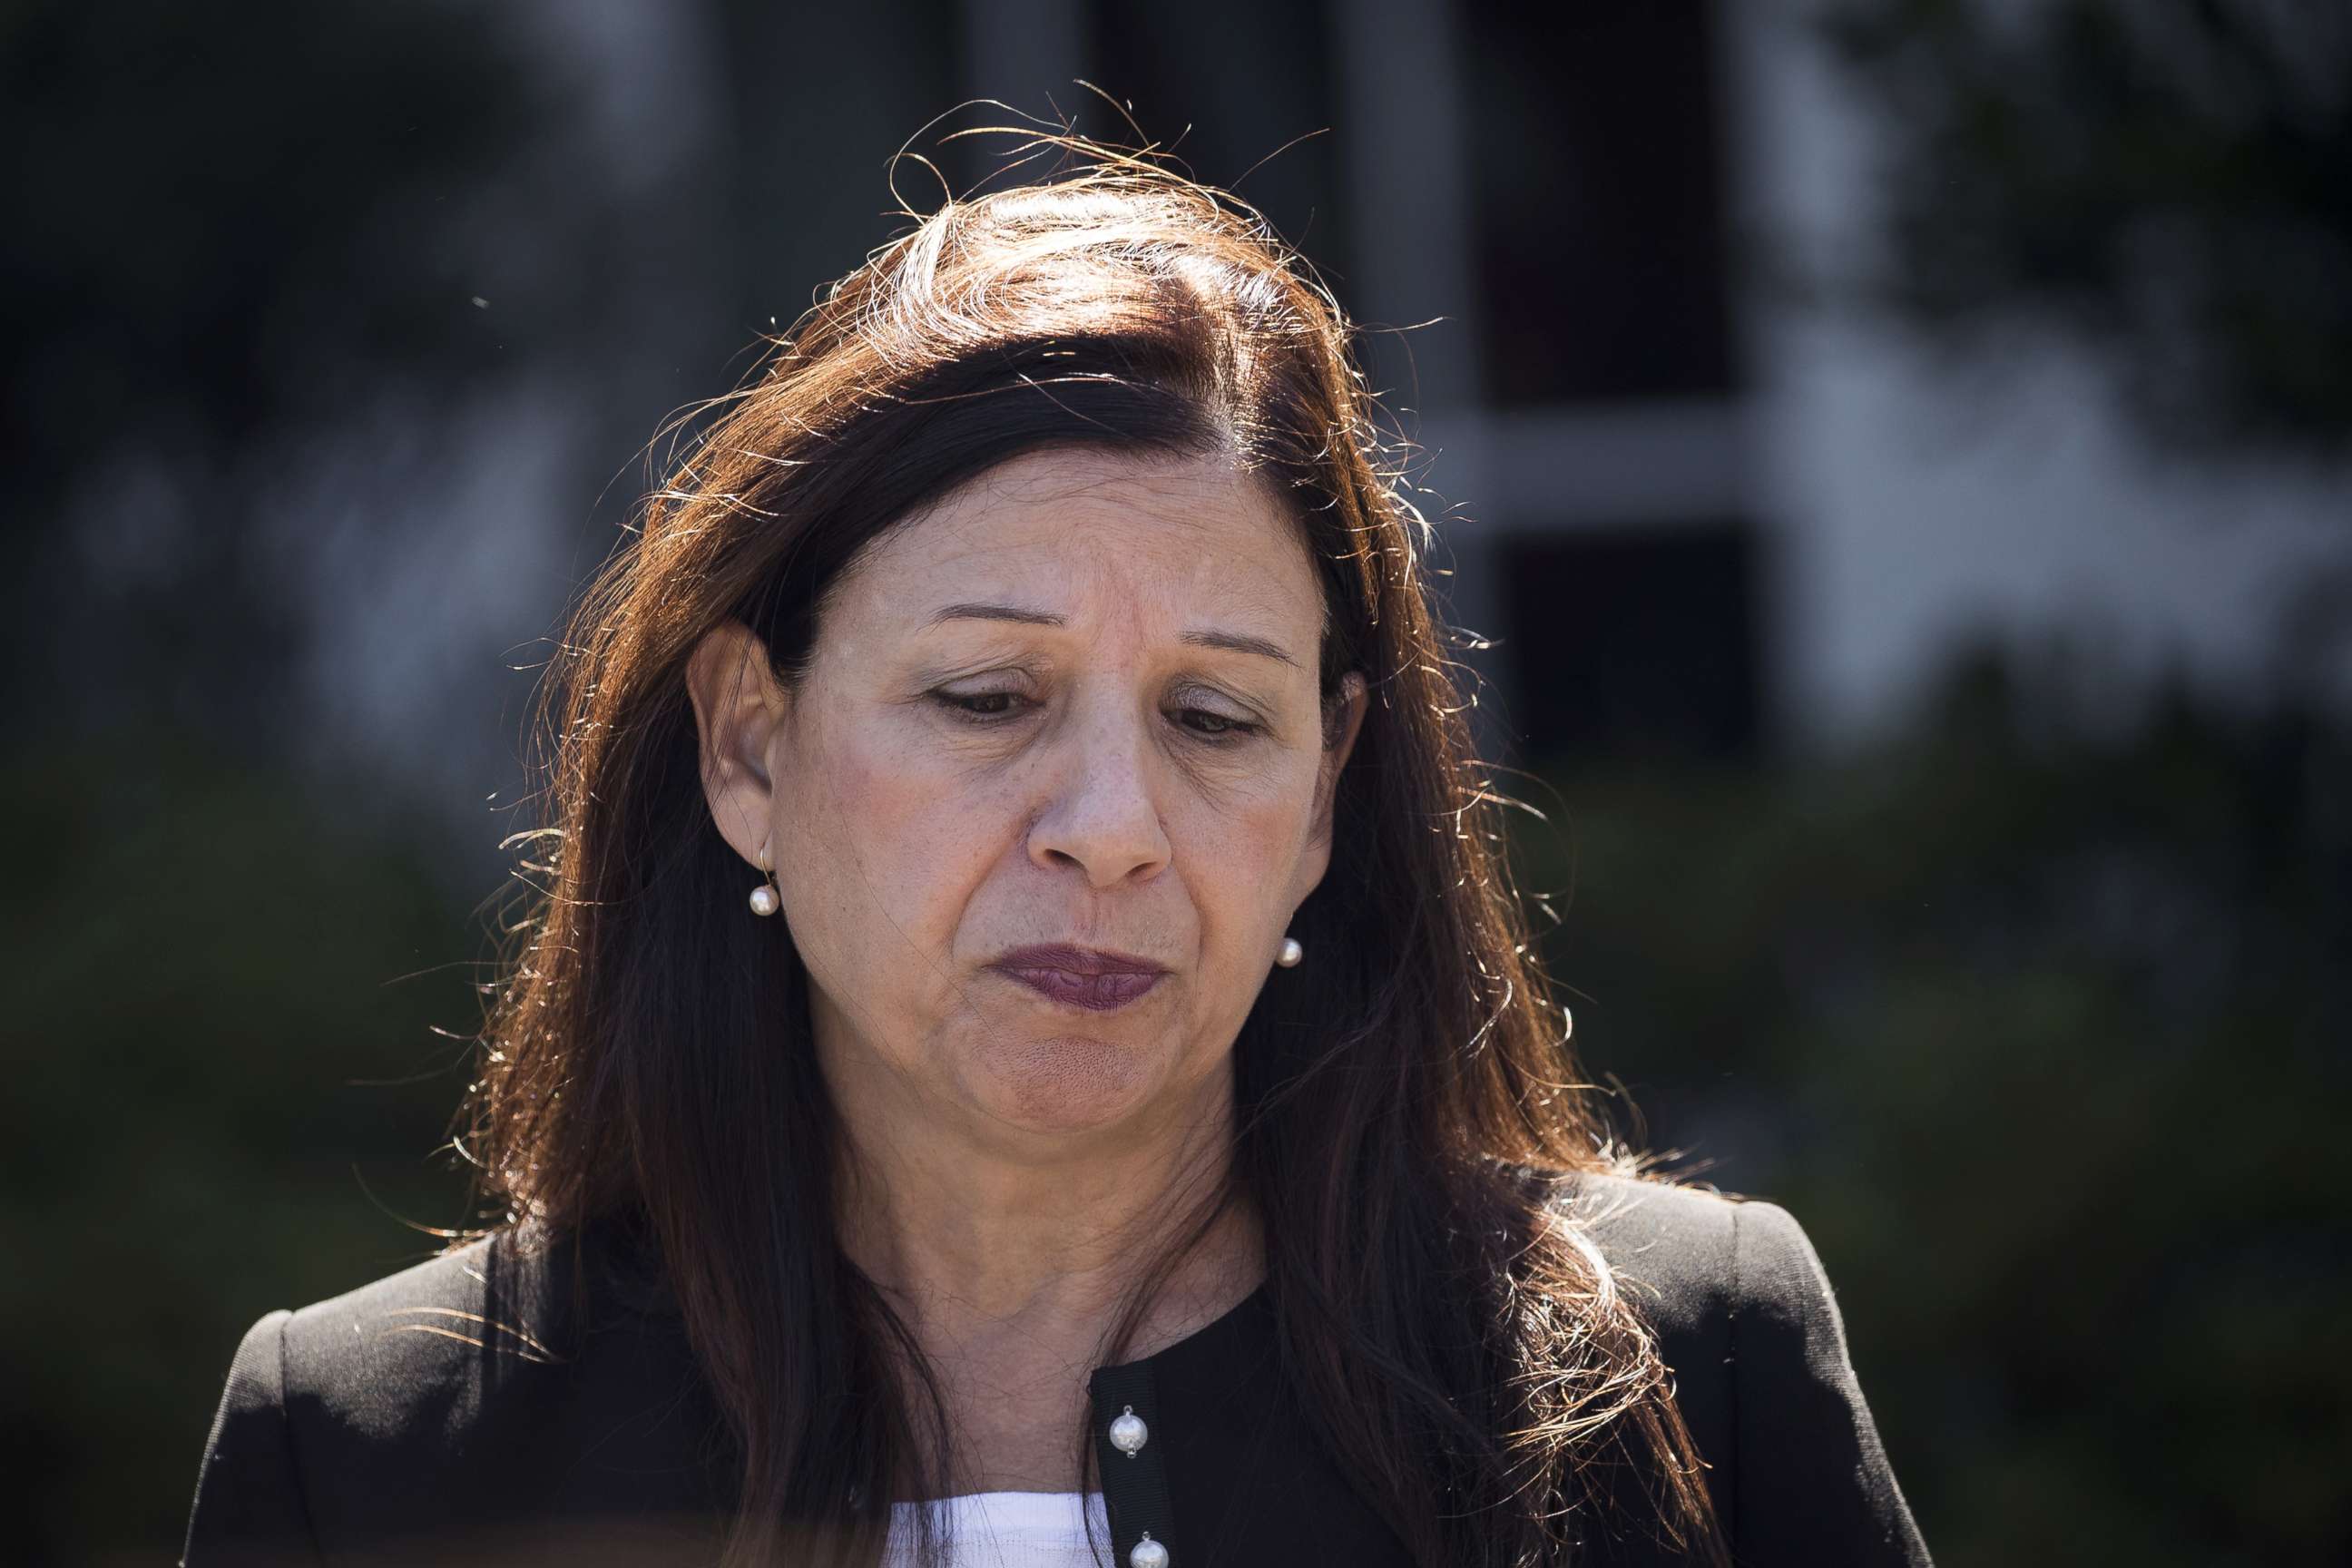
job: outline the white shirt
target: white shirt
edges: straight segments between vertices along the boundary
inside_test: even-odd
[[[1070,1492],[1020,1492],[1001,1491],[961,1495],[927,1503],[896,1502],[883,1560],[886,1568],[908,1568],[911,1564],[917,1509],[928,1507],[948,1539],[947,1562],[954,1568],[1101,1568],[1092,1541],[1099,1540],[1108,1552],[1109,1535],[1102,1494]]]

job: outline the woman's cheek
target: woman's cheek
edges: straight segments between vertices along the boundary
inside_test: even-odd
[[[847,837],[857,846],[864,878],[897,921],[910,931],[927,920],[927,902],[948,895],[969,880],[961,874],[971,859],[987,858],[1000,841],[1009,808],[986,780],[974,780],[970,770],[945,765],[941,758],[915,748],[877,749],[865,752],[835,773],[834,786]]]
[[[1306,818],[1297,790],[1276,787],[1263,782],[1252,789],[1226,791],[1213,800],[1202,800],[1189,813],[1185,839],[1195,847],[1195,855],[1215,865],[1249,870],[1252,881],[1266,871],[1287,866],[1299,852],[1304,840]]]

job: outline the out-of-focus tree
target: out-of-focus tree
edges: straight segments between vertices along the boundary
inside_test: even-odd
[[[1964,350],[1985,342],[1987,330],[2024,317],[2056,322],[2112,365],[2126,405],[2160,441],[2183,450],[2264,451],[2334,459],[2352,454],[2352,8],[2333,0],[1825,0],[1814,16],[1832,54],[1874,104],[1886,157],[1883,256],[1867,287],[1937,343]]]
[[[0,588],[12,758],[0,783],[6,1090],[0,1106],[0,1459],[11,1479],[11,1563],[152,1562],[177,1550],[207,1422],[237,1335],[262,1310],[320,1299],[426,1255],[436,1243],[394,1218],[446,1226],[464,1216],[456,1156],[434,1145],[464,1082],[461,1036],[479,1016],[467,914],[440,885],[436,836],[377,792],[299,770],[298,594],[267,520],[310,444],[395,407],[443,409],[553,334],[592,293],[599,259],[549,266],[567,230],[536,224],[514,171],[543,144],[557,68],[527,71],[497,8],[427,0],[386,6],[37,0],[0,9],[0,136],[9,147],[7,222],[0,225],[0,481],[9,569]]]
[[[1569,760],[1547,773],[1575,809],[1567,832],[1522,822],[1525,886],[1575,893],[1548,948],[1572,996],[1586,1070],[1622,1078],[1658,1146],[1687,1150],[1696,1176],[1787,1203],[1812,1233],[1846,1308],[1856,1364],[1938,1562],[2086,1561],[2189,1565],[2343,1561],[2352,1551],[2351,1240],[2331,1153],[2352,1088],[2352,987],[2341,958],[2352,924],[2352,735],[2328,710],[2288,700],[2263,713],[2228,713],[2179,693],[2133,725],[2090,721],[2062,649],[2016,666],[1989,657],[1959,667],[1898,735],[1865,754],[1773,770],[1611,772]]]
[[[176,1558],[208,1424],[239,1334],[265,1310],[327,1298],[430,1255],[439,1241],[418,1229],[464,1217],[464,1165],[436,1143],[465,1082],[469,1047],[457,1037],[479,1017],[475,956],[488,957],[438,885],[429,822],[346,819],[334,796],[168,731],[27,755],[0,776],[0,838],[12,895],[0,908],[0,983],[7,995],[0,1125],[0,1462],[10,1482],[10,1564],[152,1563]]]
[[[199,8],[153,0],[37,0],[0,12],[0,137],[11,150],[9,221],[0,226],[0,472],[5,472],[10,698],[16,712],[72,726],[100,708],[112,722],[130,719],[120,704],[209,728],[268,724],[297,667],[288,593],[259,527],[304,434],[360,419],[389,398],[426,402],[489,374],[580,301],[577,289],[547,284],[504,244],[518,229],[499,181],[543,119],[547,74],[521,70],[517,43],[491,9],[436,0],[352,8],[277,0]]]

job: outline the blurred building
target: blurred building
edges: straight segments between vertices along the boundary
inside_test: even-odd
[[[1536,757],[1594,752],[1736,757],[1759,745],[1769,677],[1761,636],[1762,537],[1744,444],[1748,384],[1735,329],[1717,39],[1703,0],[1604,7],[1532,7],[1491,1],[1341,0],[1292,6],[1215,0],[1178,7],[1132,7],[1089,0],[966,5],[966,90],[1039,109],[1047,96],[1094,129],[1111,117],[1070,79],[1083,76],[1133,103],[1148,132],[1171,142],[1199,176],[1237,187],[1323,270],[1368,335],[1370,370],[1421,450],[1412,466],[1442,535],[1437,562],[1460,574],[1443,586],[1454,621],[1497,645],[1464,655],[1485,677],[1486,741]]]
[[[1573,753],[1743,757],[1765,742],[1771,684],[1765,547],[1746,435],[1752,395],[1736,327],[1719,39],[1705,0],[1568,9],[1409,0],[1201,1],[1181,7],[1129,6],[1105,0],[882,0],[857,7],[764,6],[725,0],[705,8],[607,8],[595,37],[574,32],[562,6],[541,14],[567,49],[587,58],[616,118],[647,122],[625,146],[669,138],[690,199],[671,198],[720,237],[721,266],[701,263],[719,301],[690,316],[713,363],[753,328],[788,321],[890,228],[884,164],[902,142],[939,164],[939,177],[906,162],[891,176],[918,209],[994,169],[1014,142],[1001,135],[940,142],[951,129],[1066,117],[1087,133],[1126,141],[1136,132],[1088,81],[1118,99],[1197,176],[1238,191],[1314,262],[1366,332],[1367,367],[1415,449],[1409,467],[1440,536],[1436,556],[1451,620],[1496,646],[1462,651],[1483,679],[1479,718],[1489,752],[1522,761]],[[698,76],[725,84],[684,127],[672,108]],[[678,91],[646,87],[654,69],[677,73]]]
[[[2126,429],[2095,368],[2053,338],[2023,334],[1971,365],[1930,361],[1892,325],[1840,307],[1833,291],[1864,277],[1874,255],[1874,129],[1790,4],[1659,0],[1640,5],[1533,7],[1484,0],[1330,0],[1288,7],[1216,0],[1170,9],[1073,0],[964,5],[961,90],[1042,111],[1048,99],[1094,129],[1110,117],[1072,78],[1103,83],[1207,178],[1238,186],[1330,275],[1345,305],[1377,330],[1366,342],[1375,376],[1422,447],[1454,620],[1498,645],[1467,656],[1487,679],[1487,743],[1519,762],[1586,756],[1716,760],[1849,742],[1904,715],[1915,692],[1965,646],[2004,646],[2032,661],[2063,648],[2086,703],[2124,716],[2170,679],[2255,704],[2299,684],[2352,702],[2352,648],[2304,636],[2309,585],[2343,577],[2352,476],[2250,461],[2234,468],[2168,459]]]
[[[1895,718],[1958,647],[1987,639],[2031,648],[2064,633],[2119,712],[2168,671],[2252,699],[2284,679],[2324,680],[2352,700],[2352,659],[2281,669],[2296,589],[2344,561],[2345,475],[2171,466],[2121,430],[2089,367],[2029,338],[1970,371],[1924,361],[1893,328],[1811,302],[1791,282],[1853,275],[1870,250],[1873,130],[1786,5],[1653,0],[1639,5],[1533,7],[1486,0],[1204,0],[1169,8],[1087,0],[878,0],[851,8],[710,0],[697,5],[545,4],[523,16],[582,156],[521,173],[528,235],[549,229],[529,203],[600,202],[606,300],[575,334],[595,363],[516,363],[495,439],[468,439],[424,498],[377,482],[349,534],[374,552],[324,575],[411,585],[376,624],[334,628],[369,647],[373,696],[338,686],[332,706],[372,737],[411,735],[453,703],[482,710],[488,757],[509,751],[520,689],[480,697],[493,658],[542,630],[635,489],[627,455],[673,409],[724,388],[754,332],[786,322],[898,226],[890,189],[919,211],[994,167],[1009,138],[938,139],[958,128],[1066,116],[1094,135],[1133,136],[1097,83],[1202,178],[1237,189],[1316,263],[1367,331],[1368,367],[1416,451],[1451,620],[1496,645],[1462,655],[1485,678],[1479,717],[1489,752],[1526,765],[1579,758],[1730,760],[1843,742]],[[448,801],[478,801],[499,764],[454,744],[404,762]],[[453,604],[429,578],[457,531],[471,553],[529,567]],[[504,310],[531,274],[458,288]],[[418,599],[457,625],[421,649]]]

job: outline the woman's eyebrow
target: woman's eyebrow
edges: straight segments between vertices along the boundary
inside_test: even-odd
[[[1028,624],[1058,626],[1066,625],[1066,618],[1056,613],[1026,609],[1010,605],[970,603],[957,603],[944,606],[933,612],[923,624],[927,627],[959,619],[1005,620]]]
[[[1275,642],[1255,636],[1208,629],[1192,629],[1180,634],[1180,640],[1186,643],[1259,655],[1296,666],[1297,661]]]
[[[935,610],[924,623],[926,628],[950,621],[969,619],[1010,621],[1024,624],[1059,627],[1066,625],[1066,617],[1055,613],[1011,605],[979,603],[956,603]],[[1278,644],[1256,636],[1198,627],[1180,634],[1180,640],[1189,644],[1258,655],[1297,666],[1297,661]]]

